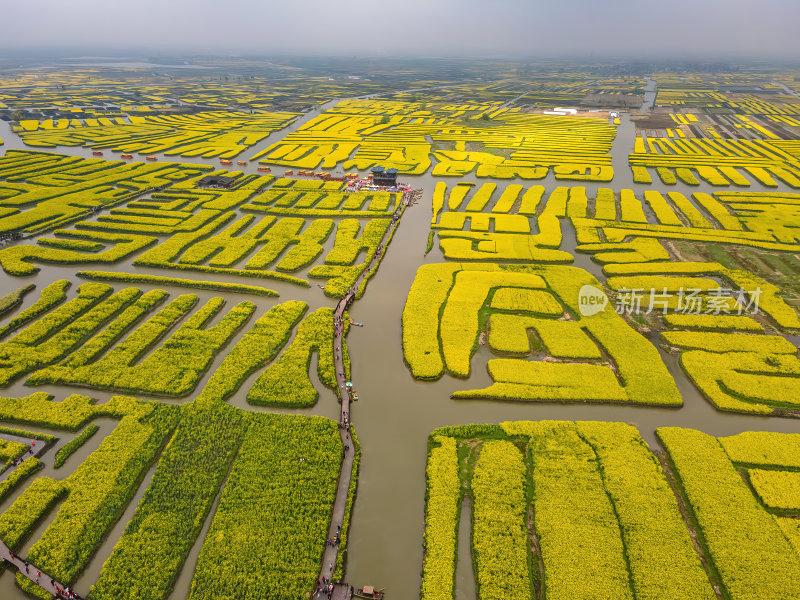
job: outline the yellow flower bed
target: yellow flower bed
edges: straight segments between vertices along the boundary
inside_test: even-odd
[[[698,431],[674,428],[659,428],[657,434],[668,453],[680,486],[698,526],[698,531],[728,596],[739,599],[784,598],[800,597],[800,580],[796,577],[800,566],[800,557],[784,535],[773,517],[759,504],[717,440]]]
[[[765,506],[778,512],[796,514],[800,513],[800,473],[791,471],[779,471],[760,469],[750,469],[748,473],[750,482],[759,498]]]
[[[496,383],[487,389],[455,392],[454,397],[572,401],[586,400],[659,404],[681,404],[681,399],[655,348],[631,329],[611,307],[590,316],[581,316],[579,293],[583,285],[599,287],[599,282],[584,271],[573,267],[549,266],[506,268],[490,264],[450,264],[422,266],[409,294],[403,316],[403,345],[405,358],[416,378],[439,378],[445,371],[463,378],[470,374],[470,361],[477,347],[478,337],[492,311],[538,312],[535,305],[528,309],[512,299],[534,297],[556,299],[564,309],[560,312],[555,304],[547,310],[552,318],[548,321],[531,317],[492,315],[489,345],[503,352],[528,353],[529,347],[526,329],[535,328],[553,357],[595,359],[595,364],[570,364],[500,360],[489,361],[489,371]],[[601,360],[599,345],[614,360],[616,371]],[[554,318],[565,311],[573,315],[573,321],[559,321]],[[484,307],[490,295],[498,298],[496,307],[493,299]],[[498,330],[492,335],[492,322]],[[508,332],[512,327],[517,330],[513,335]]]
[[[482,600],[529,600],[531,596],[531,576],[529,570],[528,539],[526,523],[527,509],[525,489],[525,467],[522,454],[513,443],[503,440],[484,442],[471,481],[471,491],[474,499],[473,514],[473,545],[478,596]]]
[[[425,552],[422,575],[421,600],[452,600],[454,592],[457,529],[460,506],[460,484],[458,470],[458,462],[455,439],[443,436],[434,436],[431,442],[433,446],[429,454],[426,470],[427,491],[426,496],[424,544]]]
[[[297,117],[296,113],[279,113],[204,112],[188,115],[134,116],[127,119],[72,120],[69,124],[64,118],[54,125],[53,121],[23,121],[21,135],[27,145],[43,147],[63,146],[83,146],[97,149],[108,148],[117,151],[148,153],[165,153],[175,155],[233,158],[271,133],[284,127]]]

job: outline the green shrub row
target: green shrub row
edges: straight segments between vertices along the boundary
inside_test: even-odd
[[[13,310],[21,304],[24,296],[35,288],[35,284],[28,284],[0,298],[0,316],[4,315],[4,314]],[[2,337],[2,333],[5,329],[0,329],[0,337]]]
[[[338,473],[343,451],[336,422],[320,417],[258,414],[253,417],[233,465],[200,553],[189,596],[189,600],[215,600],[219,598],[241,596],[243,589],[251,597],[294,600],[313,588],[318,574],[337,486]]]
[[[42,392],[38,392],[19,398],[0,397],[0,421],[38,425],[55,429],[64,429],[73,431],[78,429],[96,415],[100,413],[106,414],[107,405],[95,406],[94,400],[88,397],[76,394],[71,395],[59,402],[54,402],[52,395]]]
[[[50,309],[62,303],[66,298],[66,291],[71,284],[68,280],[58,280],[43,289],[39,300],[31,306],[12,319],[5,325],[0,328],[0,338],[4,337],[13,331],[24,325]]]
[[[0,502],[16,487],[16,485],[42,468],[43,464],[35,457],[30,457],[22,462],[19,466],[9,473],[0,483]]]
[[[31,484],[13,504],[0,515],[0,538],[12,551],[17,552],[22,550],[22,546],[37,525],[47,514],[59,500],[63,499],[67,492],[67,487],[63,482],[43,477],[34,480]],[[27,462],[40,466],[37,459],[31,458]]]
[[[318,356],[317,373],[322,384],[332,389],[337,390],[334,368],[333,343],[334,326],[333,319],[333,309],[323,307],[312,313],[299,324],[294,340],[278,359],[259,376],[248,393],[247,398],[250,403],[261,405],[302,406],[314,406],[319,395],[308,377],[312,353],[316,352]],[[346,346],[342,350],[346,354]]]
[[[177,298],[161,311],[139,327],[101,359],[89,363],[73,360],[39,372],[29,379],[31,384],[53,383],[82,385],[104,389],[147,393],[174,396],[186,395],[193,390],[215,356],[247,321],[256,308],[251,302],[242,302],[235,306],[213,327],[205,328],[206,323],[220,311],[225,301],[221,298],[212,298],[180,327],[158,348],[142,360],[141,357],[185,315],[198,300],[195,295],[185,295]]]
[[[354,452],[354,456],[351,477],[340,536],[340,550],[337,554],[336,563],[332,578],[335,580],[342,580],[344,571],[347,541],[353,506],[355,498],[357,487],[361,456],[361,449],[355,429],[351,427],[350,432],[352,443],[350,452]]]
[[[114,430],[63,483],[69,492],[61,504],[54,520],[28,552],[28,560],[60,581],[71,585],[88,563],[112,526],[117,522],[176,423],[179,411],[173,406],[152,404],[147,406],[150,412],[142,416],[133,413],[122,418]]]
[[[43,433],[35,432],[8,427],[0,425],[0,434],[6,434],[13,435],[18,437],[35,439],[47,442],[51,442],[56,438],[52,435]],[[2,402],[1,398],[0,402]]]
[[[57,468],[61,467],[67,459],[87,441],[99,430],[98,426],[94,424],[90,424],[77,436],[64,445],[57,453],[54,462],[54,467]]]
[[[113,271],[77,271],[76,276],[85,279],[101,281],[109,281],[141,284],[168,285],[172,286],[228,292],[249,294],[261,296],[278,296],[278,292],[262,287],[218,281],[207,281],[188,279],[167,277],[136,273],[124,273]]]
[[[27,453],[30,448],[27,444],[16,441],[1,439],[0,437],[0,471],[4,471],[13,460]]]
[[[88,240],[57,238],[38,238],[37,242],[40,246],[91,253],[101,251],[105,246],[97,242],[93,242]]]
[[[181,409],[181,419],[171,441],[161,456],[150,484],[125,531],[116,544],[91,591],[93,600],[118,600],[122,598],[165,598],[169,593],[201,529],[219,489],[238,450],[251,416],[228,405],[218,403],[188,404]]]

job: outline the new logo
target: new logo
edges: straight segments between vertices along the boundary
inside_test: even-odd
[[[590,285],[583,285],[579,291],[579,311],[582,316],[592,316],[604,310],[609,301],[607,296],[602,290]]]

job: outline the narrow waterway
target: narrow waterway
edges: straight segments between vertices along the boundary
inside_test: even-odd
[[[640,109],[640,112],[649,112],[654,106],[657,93],[656,86],[656,81],[650,77],[647,77],[644,89],[644,98],[643,103]]]

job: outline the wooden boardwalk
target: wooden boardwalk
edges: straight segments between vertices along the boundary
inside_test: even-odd
[[[336,540],[340,535],[343,524],[348,495],[353,475],[354,445],[350,434],[351,416],[351,397],[346,378],[342,352],[343,348],[344,313],[355,297],[360,285],[380,260],[386,249],[386,244],[400,222],[400,217],[411,201],[420,192],[414,191],[404,193],[402,202],[393,215],[392,225],[386,231],[378,246],[375,255],[345,296],[337,304],[334,314],[334,362],[336,379],[341,399],[340,423],[346,426],[340,430],[340,435],[345,452],[341,467],[328,535],[329,540]],[[334,571],[338,554],[339,546],[327,544],[323,555],[320,573],[317,582],[317,586],[321,585],[323,577],[330,581]],[[335,584],[332,598],[339,600],[349,600],[351,597],[349,584]],[[321,600],[328,597],[327,591],[323,592],[315,590],[314,600]]]
[[[9,564],[17,569],[19,574],[27,578],[55,598],[69,598],[80,599],[81,597],[74,593],[70,596],[65,585],[55,580],[49,575],[41,571],[18,556],[12,553],[6,544],[0,541],[0,556],[5,564]]]
[[[35,438],[25,437],[7,433],[1,433],[0,439],[4,440],[17,442],[25,445],[30,448],[20,456],[17,464],[9,466],[0,476],[0,482],[2,482],[26,460],[34,457],[43,462],[42,457],[47,451],[59,438],[56,438],[50,441],[46,441]]]
[[[350,590],[351,588],[345,584],[339,584],[334,587],[334,590],[332,596],[332,600],[351,600],[352,596]]]

